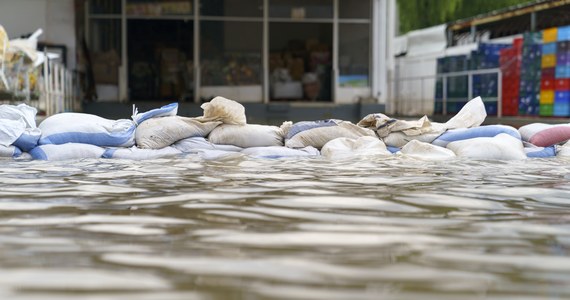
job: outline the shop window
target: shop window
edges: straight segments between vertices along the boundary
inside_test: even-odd
[[[344,19],[370,19],[372,10],[371,5],[371,0],[339,0],[339,18]]]
[[[189,15],[193,13],[193,0],[165,0],[161,1],[151,0],[127,0],[126,12],[128,16],[158,16],[181,15]]]
[[[269,0],[269,14],[270,18],[286,18],[295,19],[316,18],[333,19],[333,4],[332,0],[313,0],[309,1],[303,0]]]
[[[311,101],[330,101],[332,97],[332,84],[332,23],[298,23],[272,22],[270,26],[270,56],[269,60],[270,74],[270,99],[280,101],[302,100]]]
[[[121,27],[120,20],[106,19],[96,19],[90,21],[90,33],[89,50],[94,78],[96,84],[104,84],[117,85],[119,80],[119,74],[118,69],[121,64],[120,60],[121,46]]]
[[[121,14],[122,10],[121,9],[121,1],[113,0],[91,0],[89,3],[89,10],[91,14]]]
[[[202,21],[201,26],[201,81],[202,85],[218,86],[223,85],[231,86],[236,85],[256,85],[261,84],[262,73],[261,69],[262,61],[262,22],[256,22],[210,21]]]
[[[201,15],[206,16],[215,16],[238,17],[263,17],[263,0],[202,0],[200,4],[200,11]]]
[[[194,85],[193,67],[193,34],[194,26],[192,21],[172,20],[135,20],[128,21],[129,92],[131,100],[154,100],[159,99],[171,101],[179,100],[184,101],[192,101]]]
[[[370,74],[370,24],[339,24],[339,85],[342,87],[364,87],[369,86],[370,82],[369,74]]]

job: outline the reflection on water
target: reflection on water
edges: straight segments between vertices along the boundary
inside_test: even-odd
[[[0,190],[0,299],[363,299],[471,299],[475,298],[518,299],[570,298],[570,281],[570,162],[558,159],[507,162],[476,161],[428,162],[403,157],[377,158],[332,161],[320,158],[271,160],[234,157],[213,161],[186,157],[148,161],[90,160],[67,162],[24,162],[2,161]]]

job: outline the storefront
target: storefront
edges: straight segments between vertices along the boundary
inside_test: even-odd
[[[163,1],[139,0],[90,0],[86,7],[85,30],[88,48],[92,58],[94,75],[99,90],[109,92],[121,101],[168,100],[195,102],[205,101],[217,95],[245,102],[261,103],[278,102],[307,102],[354,103],[360,98],[379,98],[385,88],[387,36],[386,22],[388,0],[167,0]]]

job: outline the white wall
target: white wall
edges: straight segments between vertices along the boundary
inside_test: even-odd
[[[74,0],[0,0],[0,23],[5,29],[11,39],[24,35],[32,33],[39,28],[43,28],[44,32],[39,41],[56,44],[63,44],[67,46],[67,60],[69,69],[75,69],[76,38],[75,33],[75,21]]]

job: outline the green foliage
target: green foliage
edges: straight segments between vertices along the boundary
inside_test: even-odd
[[[399,12],[400,32],[405,33],[412,30],[428,27],[460,19],[471,17],[480,14],[515,5],[529,2],[529,0],[397,0]]]

